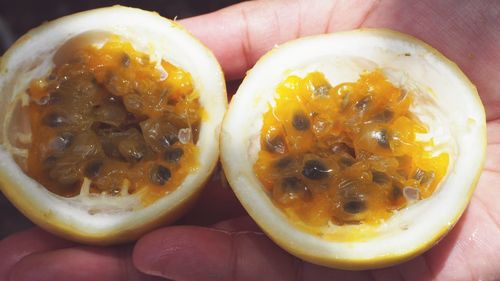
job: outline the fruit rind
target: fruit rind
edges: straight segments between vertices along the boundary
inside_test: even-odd
[[[363,29],[359,30],[302,38],[277,47],[261,58],[248,74],[233,99],[224,120],[221,136],[221,159],[226,176],[238,198],[248,212],[273,241],[291,253],[307,261],[326,266],[347,269],[359,269],[378,268],[402,262],[418,255],[431,247],[451,229],[467,206],[479,177],[485,157],[486,139],[485,114],[477,90],[456,65],[430,46],[423,42],[408,35],[386,29]],[[409,58],[404,54],[410,53],[412,58],[419,59],[433,67],[449,74],[465,94],[456,98],[465,98],[461,102],[462,109],[452,108],[462,114],[471,116],[458,118],[472,120],[460,130],[455,128],[459,138],[468,137],[460,143],[467,142],[473,147],[466,151],[459,146],[458,154],[468,163],[458,162],[454,163],[462,169],[466,166],[470,169],[462,184],[458,181],[451,182],[461,171],[449,170],[455,176],[446,178],[446,193],[439,190],[430,198],[439,198],[438,203],[454,203],[437,216],[429,212],[415,214],[416,207],[409,208],[403,212],[406,218],[410,216],[419,221],[400,225],[399,229],[393,228],[397,235],[386,234],[390,239],[371,239],[360,241],[354,236],[352,242],[327,241],[315,235],[297,230],[284,214],[274,207],[272,202],[262,188],[252,169],[259,146],[255,139],[262,125],[261,116],[267,108],[267,102],[272,98],[273,86],[290,74],[294,68],[306,68],[305,72],[312,70],[307,67],[308,59],[321,57],[324,61],[335,48],[344,50],[353,48],[355,42],[368,53],[379,51],[394,60]],[[430,199],[415,204],[420,211],[438,199]],[[401,57],[392,58],[390,53],[396,50]],[[456,186],[458,192],[450,193],[451,184]],[[423,227],[424,220],[430,218],[432,223]],[[362,57],[366,54],[353,49]],[[253,110],[241,110],[248,107]],[[379,229],[372,229],[376,234]]]
[[[227,107],[225,84],[221,68],[211,51],[204,46],[177,23],[162,17],[155,13],[133,8],[114,6],[84,12],[64,17],[44,24],[32,30],[18,40],[5,54],[0,61],[0,88],[2,92],[0,109],[5,113],[0,118],[1,127],[0,138],[2,142],[0,153],[2,160],[0,167],[0,189],[11,202],[30,219],[45,229],[68,239],[86,243],[103,245],[120,243],[133,240],[152,228],[172,222],[179,217],[194,203],[202,188],[217,164],[218,156],[220,124]],[[147,53],[153,58],[162,57],[190,72],[196,88],[200,93],[200,102],[205,109],[199,140],[196,146],[200,147],[199,168],[187,177],[181,186],[175,191],[146,208],[117,214],[107,214],[103,213],[91,214],[86,210],[77,209],[83,205],[78,199],[68,200],[50,193],[23,173],[12,157],[10,148],[7,144],[10,133],[6,124],[9,108],[20,92],[25,90],[30,80],[47,74],[52,64],[51,58],[56,50],[69,39],[88,31],[96,31],[117,35],[133,42],[134,46]]]

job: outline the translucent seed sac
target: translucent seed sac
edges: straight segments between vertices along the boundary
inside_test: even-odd
[[[382,129],[380,130],[376,130],[371,133],[371,137],[375,140],[379,146],[385,149],[390,149],[389,139],[387,130],[386,129]]]
[[[372,98],[369,96],[365,96],[367,97],[364,97],[358,101],[356,102],[355,106],[357,110],[361,111],[365,111],[367,109],[371,102]]]
[[[342,166],[346,167],[350,167],[351,166],[355,163],[357,162],[352,158],[350,157],[343,157],[341,158],[340,158],[339,162]]]
[[[285,194],[286,199],[291,200],[300,198],[301,199],[305,201],[309,201],[312,199],[312,195],[310,191],[306,185],[298,178],[294,176],[284,177],[281,183],[282,192]]]
[[[276,161],[274,166],[279,170],[285,169],[286,168],[293,162],[293,158],[289,156],[285,156]]]
[[[381,184],[389,183],[390,181],[390,177],[386,174],[382,172],[376,171],[372,171],[372,178],[374,183]]]
[[[84,174],[86,177],[93,178],[97,177],[100,173],[101,169],[103,165],[103,161],[101,160],[93,160],[87,164],[84,170]]]
[[[352,156],[353,157],[355,157],[355,151],[353,148],[342,142],[338,142],[334,144],[333,144],[331,149],[333,153],[336,153],[345,152]]]
[[[67,132],[63,132],[63,133],[52,140],[49,144],[49,148],[55,151],[62,151],[66,149],[72,144],[74,137],[73,133]]]
[[[159,141],[162,146],[166,148],[173,145],[177,142],[178,142],[178,138],[177,135],[171,134],[169,135],[165,135],[160,137]]]
[[[131,61],[129,55],[125,53],[122,57],[121,62],[121,63],[124,67],[128,67],[129,66]]]
[[[332,87],[328,84],[324,84],[319,86],[318,86],[314,88],[314,95],[317,96],[322,97],[320,96],[325,96],[329,95],[329,91],[330,91]]]
[[[281,154],[285,152],[285,140],[283,136],[279,135],[272,138],[270,138],[266,137],[266,149],[271,152],[281,153],[279,154]]]
[[[387,109],[377,114],[373,117],[373,120],[377,122],[386,123],[392,120],[392,119],[394,115],[393,111]]]
[[[408,186],[407,186],[403,188],[403,194],[405,198],[409,201],[415,201],[420,199],[420,190],[416,188]]]

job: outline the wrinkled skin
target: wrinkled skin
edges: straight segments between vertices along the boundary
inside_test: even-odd
[[[411,34],[431,44],[460,66],[477,87],[486,108],[488,123],[488,144],[486,164],[470,205],[454,229],[436,246],[417,258],[396,266],[377,270],[352,272],[325,268],[300,261],[274,245],[245,214],[228,188],[215,181],[208,186],[199,205],[177,225],[161,228],[144,236],[134,244],[107,248],[83,246],[62,240],[35,228],[9,237],[0,242],[0,280],[28,281],[89,280],[100,281],[163,280],[167,278],[180,281],[269,280],[300,280],[304,281],[343,280],[500,280],[500,205],[497,201],[500,195],[500,94],[497,90],[500,86],[500,3],[493,1],[395,1],[366,1],[292,0],[288,1],[262,1],[243,3],[206,15],[179,21],[190,31],[212,49],[221,63],[227,78],[231,80],[239,79],[261,55],[277,44],[303,36],[363,27],[387,27]]]

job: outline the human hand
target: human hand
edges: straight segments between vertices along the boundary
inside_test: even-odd
[[[142,237],[136,244],[109,248],[101,248],[82,246],[57,238],[38,229],[16,234],[0,242],[0,280],[30,281],[47,280],[165,280],[160,277],[181,281],[200,280],[315,280],[500,280],[500,205],[496,201],[500,194],[500,147],[500,96],[494,92],[500,87],[500,32],[500,4],[484,1],[328,1],[298,1],[265,1],[244,3],[210,14],[180,21],[185,26],[213,50],[229,80],[241,78],[259,57],[275,45],[302,36],[363,27],[385,27],[411,34],[429,43],[457,63],[477,87],[486,109],[488,124],[488,147],[485,167],[469,207],[453,230],[436,246],[417,258],[396,266],[377,270],[352,272],[325,268],[300,261],[274,245],[244,213],[229,189],[214,181],[206,189],[198,205],[179,224],[154,231]]]

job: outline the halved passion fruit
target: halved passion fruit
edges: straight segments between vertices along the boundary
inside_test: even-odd
[[[43,25],[22,37],[3,57],[0,66],[0,84],[1,100],[0,133],[1,145],[0,186],[5,195],[29,218],[46,229],[69,239],[96,244],[110,244],[131,240],[153,227],[173,221],[192,203],[217,163],[219,127],[227,106],[224,80],[219,66],[211,52],[178,25],[153,13],[125,7],[112,7],[71,15]]]
[[[224,120],[221,141],[223,166],[229,182],[247,211],[274,241],[289,252],[307,261],[333,267],[355,269],[382,267],[409,259],[429,248],[455,224],[468,203],[482,168],[486,141],[484,110],[475,88],[458,67],[425,43],[404,34],[386,30],[367,29],[300,39],[277,47],[262,58],[248,74],[234,97]]]

